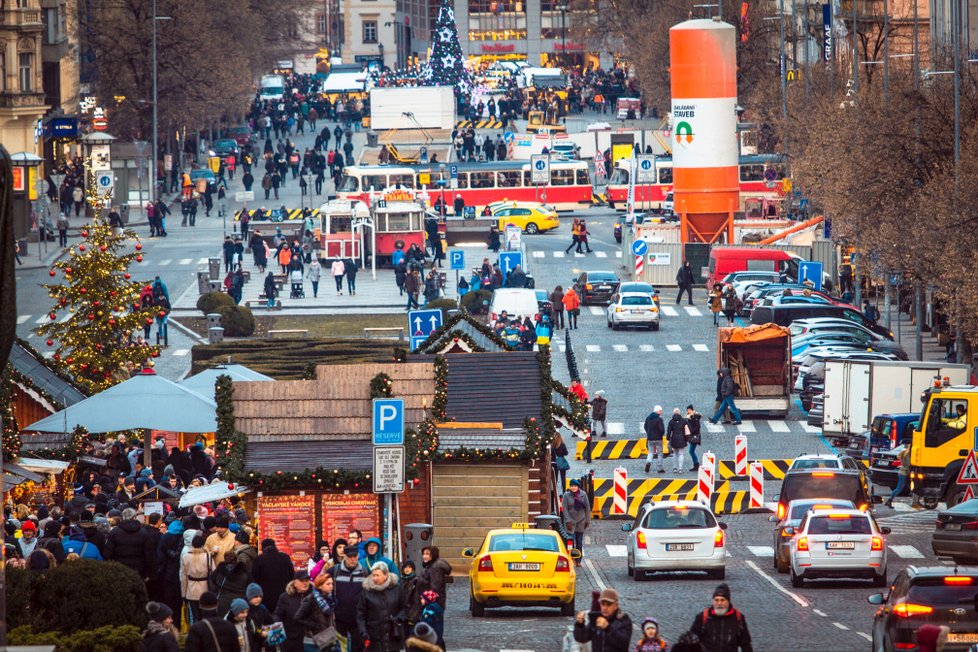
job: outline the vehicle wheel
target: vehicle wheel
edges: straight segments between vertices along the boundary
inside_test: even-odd
[[[950,484],[945,494],[945,501],[948,508],[952,507],[962,502],[965,491],[964,489],[959,489],[957,484]]]
[[[708,571],[708,576],[712,579],[722,580],[725,579],[725,568],[720,569]]]
[[[775,558],[775,562],[776,568],[779,573],[787,573],[789,570],[789,564],[787,560],[783,560],[779,559],[776,554]]]
[[[873,582],[873,586],[878,587],[883,587],[887,586],[888,582],[888,573],[887,569],[884,569],[882,574],[874,577]]]
[[[616,323],[613,323],[612,325],[612,329],[616,331],[620,330],[620,325]]]
[[[575,603],[573,597],[570,602],[561,604],[561,616],[575,616]]]
[[[473,617],[483,617],[485,614],[485,606],[479,603],[470,595],[470,603],[469,608],[470,612]]]
[[[939,502],[937,498],[929,496],[921,499],[922,504],[925,509],[932,510],[936,508]]]
[[[796,588],[800,588],[804,587],[805,580],[800,576],[796,575],[793,569],[791,569],[791,585]]]
[[[531,235],[539,233],[539,226],[535,223],[531,222],[526,225],[525,230],[526,233]]]
[[[659,324],[658,322],[654,322],[652,326],[652,330],[655,331],[659,331]]]
[[[647,576],[645,571],[635,568],[632,575],[634,581],[639,582],[643,581]]]
[[[633,577],[635,573],[635,569],[634,568],[630,563],[626,562],[627,568],[627,574],[629,577]]]
[[[779,569],[779,563],[777,554],[776,551],[772,558],[773,564],[774,569]]]

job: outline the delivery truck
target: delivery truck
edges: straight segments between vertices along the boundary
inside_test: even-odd
[[[728,327],[718,329],[718,369],[728,368],[737,387],[736,404],[742,414],[762,416],[786,417],[789,409],[792,378],[791,363],[791,337],[789,329],[775,324],[764,324],[744,328]]]
[[[830,360],[825,362],[824,401],[822,424],[823,435],[832,440],[834,445],[848,447],[851,438],[861,438],[864,432],[869,430],[876,415],[920,412],[923,392],[934,386],[935,380],[961,386],[969,381],[970,369],[969,365],[932,362],[860,360]]]

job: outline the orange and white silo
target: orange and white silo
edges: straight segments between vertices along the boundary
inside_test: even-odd
[[[733,241],[733,215],[739,204],[737,120],[736,51],[737,30],[732,25],[714,19],[696,19],[683,22],[670,28],[670,70],[672,105],[672,146],[674,177],[674,211],[682,216],[682,241],[712,243],[726,232],[728,243]]]

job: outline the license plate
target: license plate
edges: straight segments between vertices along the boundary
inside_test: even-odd
[[[948,523],[944,525],[944,529],[949,530],[961,530],[961,524],[955,523]]]
[[[509,563],[508,567],[510,571],[540,571],[540,563]]]
[[[645,313],[645,311],[641,309],[632,309],[630,312],[633,314],[641,314]]]
[[[947,641],[951,643],[978,643],[978,633],[948,633],[947,637]]]
[[[601,285],[596,287],[599,290],[610,290],[610,286],[606,285]]]
[[[826,542],[826,549],[831,550],[853,550],[855,546],[855,542]]]
[[[688,543],[667,543],[665,546],[666,551],[693,551],[696,544]]]

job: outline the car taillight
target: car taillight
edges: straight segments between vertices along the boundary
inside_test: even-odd
[[[714,538],[714,548],[722,548],[724,545],[724,535],[723,531],[718,529],[715,533]]]
[[[902,618],[908,618],[917,616],[928,615],[934,612],[933,607],[912,603],[901,603],[894,606],[893,611],[894,614]]]
[[[890,462],[891,469],[892,468],[898,468],[902,465],[899,459]]]
[[[944,583],[948,585],[971,585],[973,582],[973,578],[968,576],[945,576],[944,579]]]
[[[779,503],[777,507],[777,516],[778,520],[783,519],[786,513],[786,505]]]
[[[813,472],[812,475],[813,477],[824,478],[834,477],[836,473],[832,472]]]
[[[935,528],[938,529],[944,529],[945,525],[943,521],[939,520],[935,520]]]
[[[567,558],[562,556],[558,556],[556,565],[555,572],[569,572],[570,568],[569,562]]]
[[[636,538],[638,548],[643,550],[647,549],[647,543],[646,538],[643,531],[638,531]]]
[[[891,421],[890,426],[891,431],[890,444],[890,448],[892,449],[897,447],[897,425],[895,421]]]
[[[615,308],[615,312],[618,313],[620,313],[624,311],[625,310],[621,307],[619,306]]]
[[[807,537],[800,537],[797,541],[797,550],[802,551],[809,551],[809,543]]]
[[[871,549],[873,551],[883,551],[883,542],[882,537],[876,536],[872,536]]]
[[[488,554],[480,559],[478,569],[481,572],[489,572],[493,571],[493,566],[491,558]]]
[[[869,507],[869,503],[862,503],[864,504],[860,504],[858,508],[859,510],[864,512],[868,511]]]
[[[978,530],[978,521],[971,521],[973,522],[961,523],[961,530]]]

